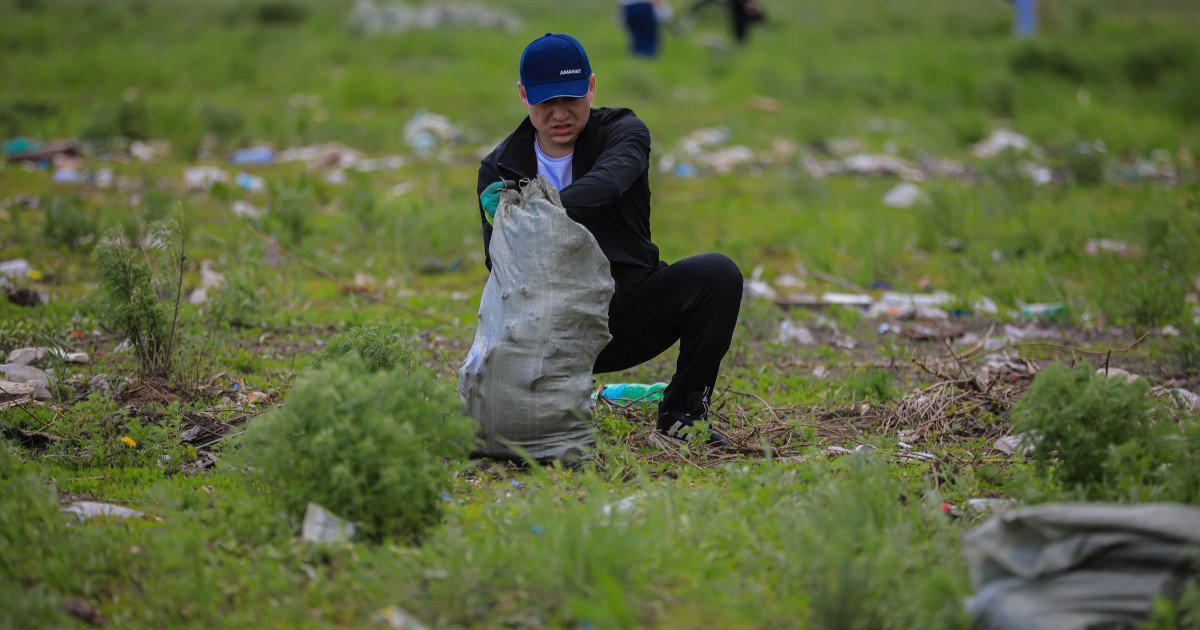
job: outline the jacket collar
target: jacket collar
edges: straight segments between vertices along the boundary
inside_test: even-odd
[[[534,148],[535,138],[535,130],[528,115],[518,127],[496,161],[502,176],[516,180],[536,178],[538,169]],[[589,115],[589,121],[577,139],[572,154],[577,157],[573,161],[573,171],[581,162],[579,157],[586,146],[596,118],[599,113],[596,108],[591,108]]]

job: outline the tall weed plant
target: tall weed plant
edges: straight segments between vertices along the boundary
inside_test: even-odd
[[[93,252],[93,261],[99,277],[99,286],[97,291],[99,316],[104,324],[119,331],[133,346],[138,360],[140,376],[168,378],[171,373],[177,336],[183,256],[183,241],[180,226],[172,221],[151,224],[140,243],[129,243],[117,232],[111,232]]]
[[[1155,402],[1147,396],[1148,386],[1141,380],[1130,383],[1123,378],[1109,378],[1086,363],[1072,368],[1060,363],[1044,368],[1012,411],[1015,430],[1033,435],[1034,447],[1031,453],[1039,476],[1055,485],[1063,498],[1076,498],[1089,501],[1154,500],[1196,502],[1200,497],[1194,482],[1200,468],[1200,424],[1195,417],[1185,417],[1178,425],[1165,411],[1166,402]]]
[[[247,432],[239,456],[256,469],[266,483],[280,492],[283,502],[292,513],[300,516],[310,500],[355,523],[368,539],[400,538],[416,540],[441,518],[440,493],[449,487],[451,466],[443,462],[463,459],[473,450],[475,424],[461,414],[461,403],[450,387],[427,370],[374,370],[356,351],[304,375],[284,404],[254,423]]]

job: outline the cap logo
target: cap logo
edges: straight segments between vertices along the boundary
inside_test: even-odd
[[[563,75],[581,74],[583,69],[571,69],[567,70],[560,70],[560,76]]]

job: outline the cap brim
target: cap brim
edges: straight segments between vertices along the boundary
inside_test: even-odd
[[[589,89],[590,77],[579,79],[542,84],[534,86],[525,86],[526,99],[530,105],[537,104],[549,99],[561,97],[581,98],[587,95]]]

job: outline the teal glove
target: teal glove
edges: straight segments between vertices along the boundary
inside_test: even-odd
[[[480,195],[480,201],[489,225],[493,224],[500,197],[500,191],[504,188],[504,184],[501,180],[487,186]]]

